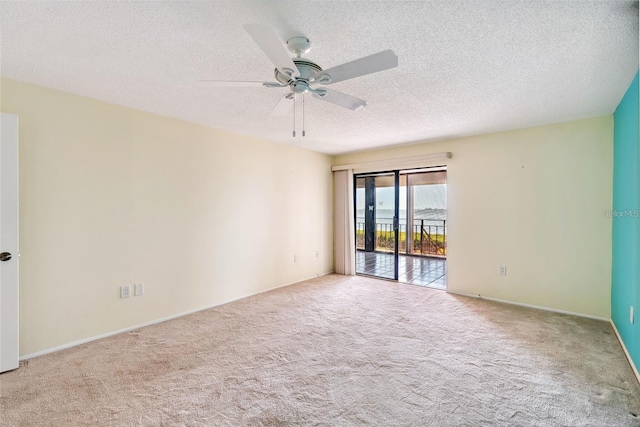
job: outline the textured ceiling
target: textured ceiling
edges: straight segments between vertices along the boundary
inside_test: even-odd
[[[0,2],[0,71],[3,76],[218,128],[331,154],[384,146],[478,134],[596,116],[612,113],[638,69],[638,1],[441,1],[419,2],[389,1],[232,1],[198,2]],[[327,68],[386,49],[394,49],[400,60],[396,69],[337,83],[330,88],[367,100],[368,107],[355,112],[308,97],[306,104],[306,138],[292,138],[292,116],[273,117],[269,114],[286,90],[261,88],[212,88],[197,82],[202,79],[273,81],[273,66],[242,27],[249,22],[272,25],[283,41],[298,34],[311,38],[312,50],[304,56]]]

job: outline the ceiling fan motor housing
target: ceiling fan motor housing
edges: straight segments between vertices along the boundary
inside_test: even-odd
[[[289,85],[293,84],[298,80],[302,80],[308,83],[311,78],[323,69],[320,66],[311,61],[307,59],[301,58],[297,58],[292,60],[299,71],[300,76],[296,78],[293,78],[288,75],[281,72],[276,68],[274,72],[275,79],[279,82],[283,84]]]

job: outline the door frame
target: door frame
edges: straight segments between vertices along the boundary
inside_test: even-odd
[[[12,255],[10,260],[0,262],[0,372],[16,369],[19,364],[19,258],[18,189],[18,117],[10,114],[0,113],[0,230],[0,252],[8,252]]]

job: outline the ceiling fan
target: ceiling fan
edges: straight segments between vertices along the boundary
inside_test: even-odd
[[[392,50],[386,50],[324,70],[314,62],[301,57],[310,50],[310,41],[307,37],[298,36],[290,38],[286,43],[288,50],[297,56],[292,58],[275,32],[268,26],[260,24],[248,24],[243,27],[276,66],[274,73],[276,82],[235,81],[221,81],[205,80],[201,81],[214,86],[223,87],[249,87],[288,88],[289,92],[284,95],[274,109],[272,115],[277,116],[285,114],[295,107],[296,97],[302,96],[303,102],[303,122],[304,124],[304,94],[311,93],[315,98],[353,110],[359,110],[367,105],[367,101],[340,92],[319,86],[324,86],[361,76],[378,72],[397,67],[398,63],[398,58]],[[295,108],[293,137],[295,137]],[[303,124],[303,137],[305,133]]]

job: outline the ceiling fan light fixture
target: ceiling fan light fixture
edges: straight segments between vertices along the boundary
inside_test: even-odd
[[[293,90],[296,95],[303,94],[309,91],[309,84],[303,81],[296,81],[293,85]]]

